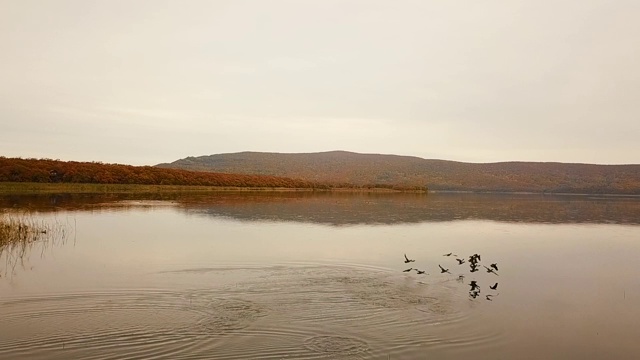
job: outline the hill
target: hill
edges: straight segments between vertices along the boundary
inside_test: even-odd
[[[203,171],[280,176],[308,181],[337,184],[341,183],[358,185],[373,184],[408,187],[417,186],[426,186],[431,190],[496,192],[534,192],[612,194],[640,194],[640,165],[604,165],[546,162],[505,162],[480,164],[428,159],[406,156],[355,153],[342,151],[316,153],[274,153],[246,152],[183,158],[174,162],[155,165],[159,167]]]

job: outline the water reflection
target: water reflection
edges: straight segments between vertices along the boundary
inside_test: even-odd
[[[2,198],[1,207],[31,211],[39,219],[77,219],[78,244],[56,247],[55,252],[41,258],[33,247],[27,270],[11,279],[0,278],[0,359],[114,359],[135,358],[180,359],[332,358],[371,359],[458,359],[462,358],[489,359],[633,358],[637,347],[640,292],[637,260],[640,255],[640,226],[613,225],[638,222],[638,203],[636,199],[610,198],[444,194],[419,195],[405,194],[220,193],[215,195],[41,196]]]
[[[640,198],[631,197],[489,194],[446,194],[332,193],[297,192],[268,193],[264,192],[245,192],[241,193],[221,192],[214,194],[76,194],[37,196],[10,196],[0,197],[0,207],[7,208],[17,207],[30,209],[34,211],[111,211],[126,210],[133,207],[148,208],[161,205],[174,206],[189,214],[248,221],[291,222],[315,223],[337,226],[363,224],[393,224],[461,220],[490,220],[504,222],[533,223],[599,223],[640,224]]]

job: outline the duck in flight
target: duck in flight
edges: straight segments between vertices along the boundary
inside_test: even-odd
[[[456,256],[458,255],[456,255],[451,252],[443,255],[444,256],[453,256],[451,255]]]
[[[473,273],[474,272],[478,271],[480,269],[476,268],[479,267],[474,263],[470,265],[471,270],[469,271]]]
[[[479,291],[471,291],[469,294],[471,295],[469,296],[475,299],[478,295],[479,297]]]
[[[408,268],[410,269],[403,270],[403,272],[409,272],[413,270],[413,268]]]
[[[476,280],[472,280],[469,285],[471,287],[470,291],[476,291],[476,289],[479,293],[480,286],[478,285]]]
[[[486,300],[491,301],[492,301],[491,297],[496,296],[494,295],[488,294],[490,295],[486,295]]]
[[[405,261],[404,262],[406,263],[415,262],[415,259],[412,260],[408,259],[409,258],[405,255],[407,254],[404,254]]]
[[[446,269],[444,268],[440,265],[438,265],[441,270],[441,273],[449,273],[450,275],[449,269]]]
[[[425,271],[420,271],[422,270],[415,269],[418,275],[419,274],[425,274]]]
[[[497,271],[498,271],[498,268],[497,263],[494,263],[489,266]]]
[[[492,286],[488,286],[491,288],[489,289],[496,290],[498,286],[498,283],[496,283]]]
[[[484,266],[483,266],[487,271],[488,273],[492,273],[496,275],[500,275],[495,271],[495,269]]]
[[[456,260],[460,266],[461,265],[466,262],[465,261],[464,259],[463,259],[456,258]]]

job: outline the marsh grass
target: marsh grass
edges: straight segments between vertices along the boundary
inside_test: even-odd
[[[28,255],[32,253],[34,249],[40,249],[42,257],[46,249],[50,248],[55,245],[63,244],[66,240],[69,226],[58,221],[52,221],[38,220],[27,214],[16,214],[0,213],[0,260],[0,276],[7,276],[7,274],[13,274],[18,264],[25,269],[28,258]],[[4,264],[4,271],[1,267]]]
[[[70,183],[28,183],[0,182],[0,195],[41,194],[59,194],[63,193],[68,194],[72,193],[83,194],[95,194],[106,193],[110,194],[119,193],[147,194],[156,193],[214,193],[224,191],[240,191],[244,192],[251,191],[314,191],[310,188],[290,188],[268,187],[242,187],[220,186],[170,185],[151,185],[129,184],[92,184]]]
[[[51,194],[172,194],[213,194],[223,192],[345,192],[368,193],[395,193],[399,192],[420,193],[425,193],[425,190],[406,189],[402,190],[385,187],[348,187],[306,188],[284,187],[250,187],[216,186],[178,185],[153,185],[131,184],[98,184],[76,183],[37,183],[15,182],[0,182],[0,195]]]

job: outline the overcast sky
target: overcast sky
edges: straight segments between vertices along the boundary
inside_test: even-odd
[[[0,155],[143,165],[174,161],[182,157],[244,151],[287,152],[313,152],[335,150],[404,155],[474,162],[490,162],[514,160],[602,163],[640,163],[640,1],[585,0],[351,1],[278,1],[162,1],[158,0],[52,1],[0,0]]]

